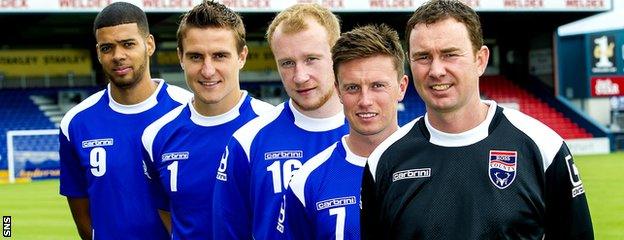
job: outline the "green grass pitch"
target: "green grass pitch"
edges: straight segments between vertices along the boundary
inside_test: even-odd
[[[49,180],[22,184],[0,185],[0,216],[12,215],[12,239],[27,239],[31,240],[44,239],[79,239],[76,231],[65,198],[58,194],[58,180]],[[574,158],[578,168],[579,168],[590,206],[596,239],[624,239],[624,192],[623,188],[624,182],[624,151],[607,155],[579,156]]]

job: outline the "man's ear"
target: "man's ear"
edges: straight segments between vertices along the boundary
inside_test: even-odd
[[[176,50],[179,61],[179,63],[181,67],[182,70],[184,70],[184,65],[182,60],[183,58],[183,53],[179,47],[177,47]]]
[[[99,44],[96,44],[96,51],[98,62],[101,64],[102,63],[101,58],[101,53],[99,48]]]
[[[409,85],[409,78],[407,75],[403,75],[399,80],[399,92],[400,90],[398,101],[399,102],[403,100],[406,92],[406,90]]]
[[[247,55],[248,57],[248,51],[249,51],[247,46],[245,45],[241,51],[239,55],[239,69],[241,69],[245,66]]]
[[[149,34],[146,38],[146,44],[148,55],[151,57],[155,51],[156,49],[155,41],[153,35]]]
[[[487,67],[489,59],[490,52],[488,47],[484,45],[477,52],[475,58],[476,56],[477,66],[477,71],[478,76],[481,76],[485,71]]]

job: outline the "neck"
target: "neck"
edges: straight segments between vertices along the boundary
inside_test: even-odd
[[[313,118],[326,118],[334,116],[342,111],[342,105],[337,95],[336,91],[334,91],[330,98],[320,107],[316,109],[307,111],[300,108],[296,103],[292,105],[302,114],[308,117]]]
[[[383,131],[377,134],[369,135],[363,135],[358,133],[352,129],[350,129],[350,132],[346,139],[346,142],[352,152],[357,155],[364,157],[368,157],[376,147],[399,128],[396,124]]]
[[[120,88],[116,86],[112,83],[110,83],[110,91],[111,95],[115,102],[124,105],[132,105],[140,103],[144,101],[152,95],[157,88],[158,84],[149,78],[147,79],[143,79],[133,86],[126,88]]]
[[[229,111],[237,105],[241,98],[243,94],[240,90],[233,90],[231,94],[222,100],[216,103],[205,103],[200,100],[196,97],[194,97],[192,102],[193,106],[198,113],[203,116],[217,116],[225,113]]]
[[[489,107],[479,100],[474,102],[463,108],[448,112],[432,111],[427,111],[428,121],[437,130],[447,133],[461,133],[467,131],[476,127],[486,119]]]

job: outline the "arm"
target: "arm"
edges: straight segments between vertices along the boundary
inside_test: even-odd
[[[89,202],[88,198],[76,198],[66,197],[75,223],[77,227],[78,232],[82,240],[83,239],[92,239],[91,225],[91,221],[89,209]]]
[[[546,170],[545,175],[546,184],[545,189],[546,212],[545,235],[545,239],[593,239],[593,229],[585,192],[578,170],[574,164],[573,159],[567,147],[564,142],[550,165]]]
[[[279,220],[283,220],[284,224],[284,233],[285,239],[302,240],[310,239],[314,239],[315,235],[315,231],[314,224],[306,213],[306,210],[299,198],[292,192],[292,188],[289,188],[284,196],[284,202],[282,205],[282,209],[280,209],[280,217],[283,213],[285,218],[278,219],[278,225],[280,221]]]
[[[213,201],[213,227],[214,239],[252,239],[252,220],[250,196],[250,164],[246,153],[236,139],[232,138],[225,150],[218,168],[214,190]]]
[[[91,221],[87,188],[87,182],[85,174],[85,171],[81,165],[80,160],[74,150],[73,146],[64,132],[60,132],[59,136],[60,150],[59,148],[60,162],[60,168],[61,172],[60,179],[60,194],[66,196],[71,212],[79,234],[82,239],[91,239],[92,237]]]
[[[164,188],[160,180],[159,175],[156,169],[155,162],[149,157],[155,154],[153,152],[151,155],[147,152],[153,149],[147,149],[147,146],[144,145],[142,150],[144,169],[144,173],[148,181],[150,187],[151,193],[159,213],[160,218],[169,235],[171,235],[172,231],[171,215],[169,209],[170,202],[169,197]]]
[[[170,212],[164,210],[158,209],[158,212],[161,219],[165,227],[170,235],[171,235],[171,216]]]

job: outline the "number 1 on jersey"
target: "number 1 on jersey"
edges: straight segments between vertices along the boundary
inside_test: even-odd
[[[178,161],[173,161],[169,166],[168,164],[167,168],[170,172],[170,188],[171,192],[177,192],[177,179],[178,165]]]
[[[337,240],[343,240],[344,238],[344,229],[345,225],[346,213],[345,207],[338,207],[340,208],[335,208],[329,209],[329,214],[332,215],[336,215],[335,238]]]

